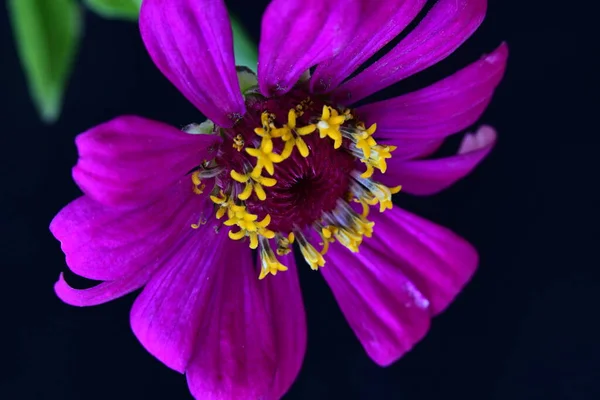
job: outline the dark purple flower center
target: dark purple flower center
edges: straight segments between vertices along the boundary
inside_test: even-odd
[[[350,174],[355,167],[356,158],[346,151],[339,151],[333,148],[330,140],[321,139],[317,133],[302,137],[310,152],[305,158],[295,149],[288,158],[276,164],[272,178],[278,182],[274,187],[264,187],[266,198],[263,202],[254,194],[245,201],[247,210],[262,219],[268,214],[271,218],[270,229],[275,231],[290,232],[297,227],[303,229],[312,225],[325,212],[329,212],[335,209],[337,201],[349,192]],[[256,163],[256,159],[243,150],[238,151],[235,145],[241,136],[245,147],[260,148],[262,138],[254,132],[254,128],[261,127],[261,116],[265,111],[275,115],[272,123],[276,126],[281,126],[287,123],[289,110],[294,108],[305,99],[311,99],[310,105],[304,106],[304,114],[297,119],[298,126],[308,126],[318,118],[325,103],[324,99],[312,97],[304,91],[297,89],[285,96],[275,99],[263,99],[258,96],[249,98],[247,102],[248,112],[233,128],[222,130],[223,140],[215,160],[218,165],[223,167],[223,171],[218,177],[218,184],[222,189],[238,183],[231,178],[230,171],[251,172]],[[282,140],[274,140],[273,152],[281,154],[285,146]]]
[[[371,237],[374,224],[367,219],[370,206],[380,204],[380,212],[392,207],[391,198],[400,188],[389,188],[370,179],[375,169],[385,172],[387,159],[395,147],[379,145],[372,136],[376,129],[375,123],[367,128],[350,109],[334,107],[325,96],[312,96],[301,84],[281,97],[266,98],[256,92],[246,93],[247,113],[230,129],[215,127],[214,133],[221,135],[222,139],[214,159],[205,161],[192,175],[194,193],[201,194],[204,188],[202,180],[214,178],[215,185],[210,197],[214,204],[217,220],[227,215],[223,225],[233,227],[227,234],[234,240],[249,238],[251,249],[260,247],[261,263],[261,277],[288,269],[277,260],[272,248],[273,241],[279,255],[289,254],[292,242],[297,241],[304,257],[314,270],[326,264],[323,255],[327,252],[330,242],[337,241],[356,253],[364,236]],[[306,236],[312,228],[321,236],[321,251],[317,250]]]

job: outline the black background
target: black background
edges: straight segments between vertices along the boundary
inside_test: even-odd
[[[598,142],[598,45],[591,12],[577,8],[577,2],[489,0],[488,17],[478,32],[458,51],[440,64],[388,90],[385,95],[396,95],[429,84],[468,64],[506,39],[511,52],[507,74],[481,121],[497,127],[500,137],[494,152],[472,175],[444,193],[426,198],[399,197],[400,204],[465,236],[479,248],[482,260],[476,277],[447,312],[436,318],[427,337],[393,366],[382,369],[369,360],[343,318],[323,280],[305,267],[300,272],[308,318],[309,342],[304,367],[285,399],[533,399],[600,399],[600,329],[597,324],[600,283],[594,276],[598,266],[598,226],[595,222],[593,193],[598,182],[594,145]],[[92,126],[121,114],[137,114],[177,125],[203,121],[200,115],[155,68],[143,47],[136,23],[107,21],[88,12],[85,16],[85,36],[60,120],[51,127],[39,122],[30,103],[5,12],[0,13],[1,230],[0,331],[4,337],[0,343],[0,399],[191,399],[184,377],[168,369],[146,352],[130,331],[128,317],[134,294],[102,306],[80,309],[65,305],[55,297],[52,287],[60,272],[66,269],[60,247],[47,229],[52,216],[80,193],[69,175],[76,158],[73,136]],[[260,17],[267,1],[228,1],[255,39],[259,37]]]

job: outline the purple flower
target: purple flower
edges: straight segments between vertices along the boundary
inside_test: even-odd
[[[384,366],[398,359],[426,334],[432,317],[444,310],[471,277],[479,260],[474,247],[450,231],[391,205],[391,196],[398,191],[423,196],[441,191],[469,173],[490,151],[497,137],[493,129],[485,126],[464,138],[456,156],[427,160],[446,138],[472,125],[485,109],[504,72],[508,51],[505,45],[435,85],[392,99],[350,109],[354,103],[447,57],[474,32],[485,16],[486,0],[439,0],[415,29],[381,59],[350,79],[345,79],[406,27],[424,6],[425,0],[384,1],[374,7],[371,1],[273,0],[264,13],[257,76],[235,68],[228,14],[221,0],[144,0],[140,20],[142,37],[152,58],[163,73],[209,120],[180,129],[139,117],[123,116],[96,127],[76,138],[80,157],[72,175],[85,195],[65,207],[52,222],[51,231],[61,242],[69,268],[78,275],[103,282],[86,290],[72,289],[61,276],[55,288],[62,301],[82,307],[107,302],[143,287],[131,311],[131,328],[146,349],[166,365],[186,375],[193,396],[204,399],[277,399],[287,391],[300,369],[306,345],[305,317],[292,249],[295,244],[310,266],[322,272],[349,323],[372,360]]]

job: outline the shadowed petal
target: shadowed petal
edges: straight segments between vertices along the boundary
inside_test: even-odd
[[[388,162],[388,171],[384,174],[377,173],[375,179],[387,185],[402,185],[402,192],[418,195],[431,195],[447,188],[470,173],[490,152],[496,141],[496,133],[494,129],[488,126],[483,126],[474,134],[466,134],[456,156],[427,160],[406,160],[391,158]]]
[[[100,203],[112,206],[137,207],[151,202],[202,162],[209,155],[210,147],[218,141],[217,135],[196,135],[188,134],[163,123],[132,116],[123,116],[97,126],[78,136],[76,142],[79,153],[79,160],[73,171],[73,177],[84,193]]]
[[[257,279],[258,269],[253,267],[246,243],[235,242],[232,248],[228,248],[220,266],[223,270],[214,283],[214,296],[203,317],[203,324],[199,329],[194,353],[187,370],[188,383],[191,391],[197,399],[256,399],[273,400],[281,398],[294,381],[301,365],[306,345],[306,332],[304,312],[293,257],[281,258],[291,270],[261,280]]]
[[[393,49],[383,57],[353,78],[341,85],[334,93],[337,99],[344,104],[352,104],[380,90],[433,65],[445,58],[457,49],[477,28],[484,19],[487,6],[487,0],[439,0],[415,29]]]
[[[328,262],[321,270],[350,326],[354,331],[369,356],[378,364],[384,366],[391,364],[409,350],[423,338],[429,328],[430,316],[428,301],[405,275],[393,254],[379,254],[370,249],[363,249],[367,243],[362,243],[360,253],[354,254],[337,243],[334,243],[327,254]]]
[[[156,268],[145,268],[118,280],[104,282],[88,289],[76,289],[72,287],[66,282],[62,273],[60,274],[59,279],[54,288],[57,295],[62,301],[70,305],[82,307],[102,304],[126,295],[142,287],[150,278]]]
[[[279,256],[280,262],[288,267],[288,271],[279,273],[275,276],[269,276],[263,279],[263,283],[258,285],[263,294],[264,301],[270,303],[272,319],[271,323],[274,330],[273,339],[279,363],[269,395],[264,398],[279,399],[287,392],[297,376],[302,365],[306,349],[307,335],[305,313],[294,255],[291,253],[286,256]]]
[[[237,118],[244,114],[245,107],[236,74],[233,50],[232,33],[227,11],[222,0],[144,0],[140,14],[140,30],[146,47],[154,62],[161,71],[179,90],[192,103],[208,118],[222,127],[231,127]]]
[[[367,124],[377,123],[377,139],[386,143],[402,147],[404,140],[430,140],[440,139],[465,129],[477,120],[490,102],[495,89],[504,75],[508,54],[507,44],[502,44],[493,52],[449,77],[426,88],[388,100],[369,104],[355,110]]]
[[[375,223],[375,236],[362,242],[359,253],[352,253],[335,243],[327,254],[329,261],[322,272],[348,321],[371,358],[380,365],[388,365],[410,350],[428,331],[430,317],[444,310],[470,279],[478,263],[477,253],[471,245],[451,231],[395,207],[384,214],[374,213],[370,217]]]
[[[375,6],[372,1],[362,1],[361,18],[360,28],[354,31],[352,39],[344,46],[344,50],[337,56],[322,63],[317,67],[311,79],[311,87],[314,92],[326,92],[336,87],[347,77],[397,35],[413,20],[425,4],[427,0],[400,0],[380,2]]]
[[[305,349],[305,324],[301,297],[294,265],[290,265],[290,271],[260,281],[247,242],[231,241],[225,232],[216,233],[209,223],[197,236],[185,243],[171,260],[168,266],[155,275],[135,302],[131,315],[132,330],[147,350],[168,366],[180,372],[186,372],[191,391],[198,398],[278,398],[289,388],[299,369]]]
[[[360,248],[361,254],[364,245],[381,256],[385,255],[395,262],[423,295],[429,300],[429,309],[434,316],[445,310],[471,278],[477,267],[479,260],[477,252],[473,246],[464,239],[448,229],[395,206],[384,213],[373,213],[369,217],[375,224],[376,233],[372,239],[367,239]]]
[[[210,299],[215,295],[216,280],[222,269],[222,256],[227,253],[226,246],[231,242],[226,233],[216,233],[211,224],[191,233],[170,259],[168,265],[155,275],[136,300],[131,312],[131,325],[134,333],[147,350],[168,366],[180,372],[184,371],[193,350],[197,329],[202,320]]]
[[[190,224],[198,222],[202,210],[208,202],[205,195],[195,195],[192,191],[192,183],[187,179],[182,179],[178,184],[169,189],[155,202],[132,209],[123,210],[102,205],[86,196],[81,197],[68,205],[54,218],[49,229],[60,242],[69,267],[74,273],[90,279],[99,280],[114,280],[127,276],[152,265],[166,254],[183,233],[191,229]]]
[[[261,38],[259,47],[258,79],[261,92],[265,95],[281,95],[290,90],[304,72],[313,66],[334,56],[343,51],[358,21],[361,2],[348,2],[337,0],[324,1],[320,0],[273,0],[267,8],[263,16],[262,23]]]
[[[405,138],[390,140],[385,137],[381,138],[376,139],[382,144],[397,146],[397,149],[393,151],[393,158],[397,160],[407,160],[425,157],[430,155],[437,151],[443,143],[445,139],[403,139]],[[364,170],[364,165],[363,163],[359,169],[360,170]]]

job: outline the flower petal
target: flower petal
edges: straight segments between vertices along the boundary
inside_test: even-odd
[[[288,271],[278,273],[276,276],[268,276],[258,283],[258,288],[262,293],[265,303],[270,305],[271,325],[273,329],[273,339],[279,364],[275,373],[269,395],[264,398],[280,399],[287,392],[297,376],[303,363],[307,341],[307,333],[305,312],[298,275],[297,268],[293,253],[286,256],[279,256],[280,262],[288,267]]]
[[[193,195],[191,182],[187,179],[183,179],[172,188],[165,191],[164,195],[154,202],[135,209],[125,209],[107,207],[85,196],[79,198],[68,205],[53,219],[50,229],[55,237],[60,241],[68,266],[74,273],[90,279],[112,281],[135,273],[154,264],[170,249],[183,233],[191,229],[190,225],[198,221],[204,204],[206,204],[206,196]]]
[[[345,45],[343,51],[336,57],[319,64],[311,78],[311,87],[314,92],[326,92],[336,87],[347,77],[391,40],[404,30],[409,23],[413,20],[425,4],[427,0],[404,0],[391,2],[380,2],[375,7],[371,1],[362,1],[361,20],[360,29],[355,30],[352,40]]]
[[[352,104],[380,90],[433,65],[445,58],[453,52],[476,30],[484,18],[487,6],[487,0],[439,0],[415,29],[393,49],[375,63],[348,81],[342,84],[334,93],[337,99],[344,104]]]
[[[473,246],[464,239],[450,230],[400,208],[396,206],[384,213],[374,213],[369,217],[375,224],[374,240],[366,240],[360,248],[362,254],[363,245],[381,255],[386,253],[391,259],[400,261],[399,265],[402,270],[429,301],[429,309],[434,316],[445,310],[471,278],[476,270],[479,260],[477,252]],[[384,240],[376,240],[377,237]]]
[[[354,254],[337,244],[333,245],[327,255],[331,261],[321,270],[349,323],[371,358],[380,365],[388,365],[410,350],[428,331],[430,317],[443,311],[456,296],[472,276],[478,263],[477,253],[470,244],[447,229],[395,207],[383,214],[375,213],[371,217],[375,224],[375,234],[373,238],[364,240],[359,253]]]
[[[187,376],[191,392],[197,399],[256,399],[273,400],[281,398],[295,380],[304,356],[306,341],[305,317],[297,275],[292,256],[282,260],[290,270],[258,281],[258,270],[253,268],[250,258],[239,258],[239,252],[234,248],[229,251],[221,267],[228,271],[221,274],[209,312],[205,316],[197,338],[195,354],[188,367]],[[246,247],[248,243],[241,243],[241,247]]]
[[[335,242],[327,253],[328,261],[322,272],[348,322],[370,357],[378,364],[384,366],[389,365],[411,349],[419,341],[424,337],[429,328],[430,316],[428,301],[402,271],[401,266],[391,256],[379,255],[368,249],[362,250],[366,243],[361,244],[361,252],[355,255]]]
[[[73,177],[84,193],[100,203],[111,206],[138,207],[154,200],[183,177],[192,169],[200,164],[209,155],[210,147],[218,141],[217,135],[196,135],[188,134],[162,123],[132,116],[123,116],[97,126],[77,137],[76,142],[79,153],[79,160],[73,171]]]
[[[388,139],[386,134],[382,133],[383,138],[376,137],[381,144],[397,145],[397,149],[392,152],[394,160],[407,160],[425,157],[432,154],[440,148],[445,139],[396,139],[392,140]],[[364,169],[364,164],[362,166]]]
[[[82,307],[102,304],[126,295],[140,288],[148,281],[155,269],[153,268],[148,268],[139,270],[132,274],[114,281],[109,281],[101,283],[89,289],[76,289],[72,287],[66,282],[62,273],[60,274],[59,279],[54,288],[57,295],[62,301],[70,305]]]
[[[353,33],[359,17],[361,2],[345,2],[337,0],[326,1],[318,0],[273,0],[263,14],[261,37],[259,48],[258,79],[261,92],[267,96],[284,94],[297,82],[301,75],[311,67],[336,55],[342,51]]]
[[[222,0],[180,0],[176,1],[154,0],[144,0],[140,14],[140,28],[143,40],[150,55],[154,62],[161,71],[179,90],[192,103],[209,119],[223,127],[231,127],[237,119],[245,113],[245,107],[236,74],[233,50],[232,32],[226,8]]]
[[[217,284],[219,261],[222,255],[227,253],[224,246],[230,242],[226,234],[215,232],[211,226],[205,226],[195,231],[190,228],[185,241],[174,251],[166,267],[156,274],[136,300],[131,312],[131,324],[134,334],[148,351],[168,366],[180,372],[184,371],[193,350],[197,328],[202,322],[202,316]]]
[[[135,302],[131,316],[132,330],[147,350],[168,366],[180,372],[186,372],[191,391],[198,398],[278,398],[287,390],[295,378],[303,358],[305,343],[305,323],[301,298],[296,272],[292,270],[260,281],[247,242],[230,241],[225,232],[216,233],[210,226],[193,239],[185,243],[172,259],[169,266],[155,275]]]
[[[480,162],[486,157],[493,147],[496,141],[496,131],[490,126],[481,126],[475,134],[466,134],[456,156],[438,159],[426,160],[406,160],[391,158],[388,162],[388,171],[384,174],[377,174],[375,179],[387,185],[402,185],[402,192],[418,195],[430,195],[442,191],[470,173],[476,166]]]
[[[355,110],[367,124],[377,123],[377,139],[401,147],[406,139],[425,140],[440,139],[460,131],[473,124],[481,115],[489,103],[496,88],[504,75],[508,54],[508,47],[504,43],[493,52],[449,77],[426,88],[388,100],[369,104]]]

